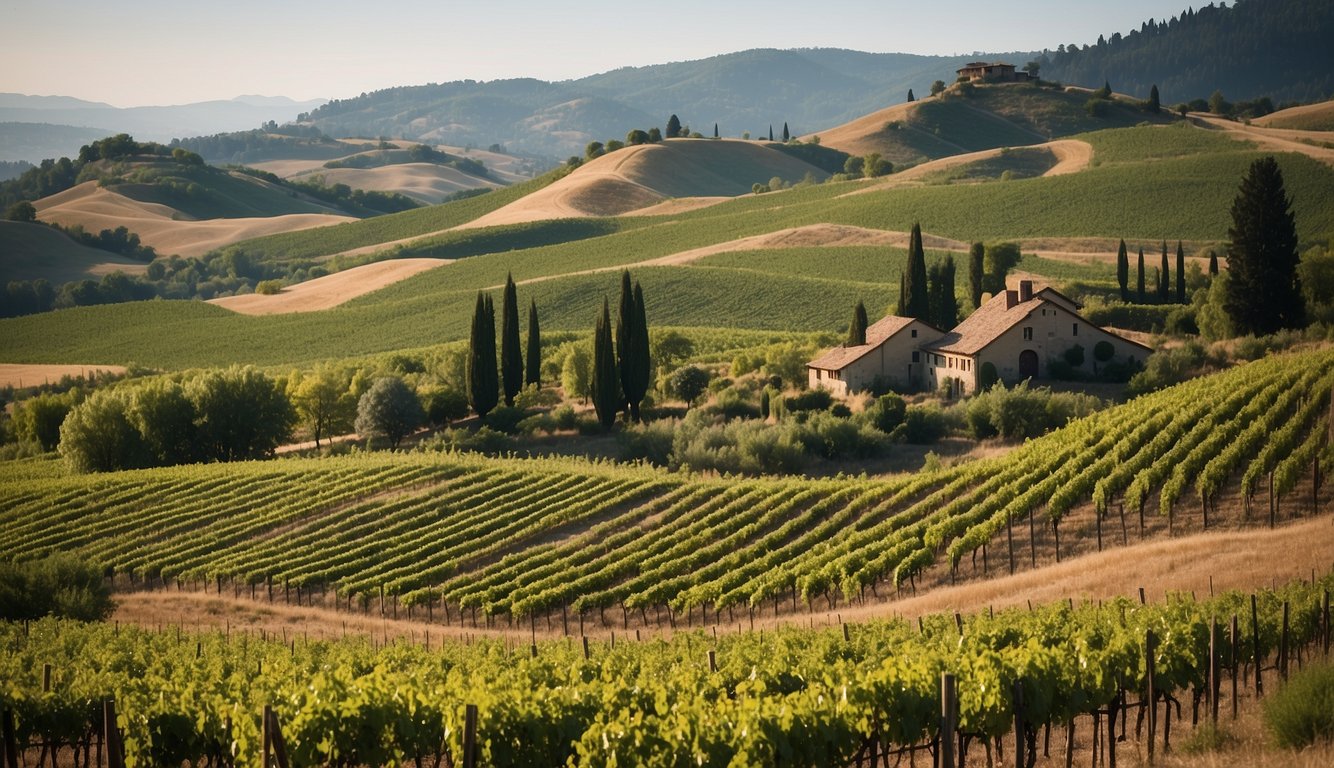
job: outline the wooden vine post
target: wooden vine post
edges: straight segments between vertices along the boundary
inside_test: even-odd
[[[476,705],[468,704],[465,708],[465,720],[463,736],[463,751],[461,763],[462,768],[476,768],[478,761],[477,726],[478,722],[478,709]]]
[[[1145,641],[1146,702],[1147,709],[1148,731],[1147,749],[1148,761],[1152,765],[1154,757],[1154,743],[1156,735],[1156,709],[1155,702],[1156,694],[1154,674],[1154,664],[1156,649],[1156,639],[1152,631],[1147,631]]]
[[[106,757],[106,768],[124,768],[124,748],[115,713],[114,699],[106,699],[103,704],[103,728]]]
[[[1025,710],[1023,684],[1022,680],[1015,680],[1012,685],[1014,716],[1015,763],[1016,768],[1026,768],[1025,753]]]
[[[3,750],[4,768],[19,768],[16,733],[14,715],[12,709],[6,708],[0,716],[0,735],[3,739]]]
[[[942,768],[953,768],[957,763],[955,755],[955,745],[957,726],[957,712],[956,683],[955,676],[950,673],[942,673],[941,682],[941,723],[939,737],[939,762]]]

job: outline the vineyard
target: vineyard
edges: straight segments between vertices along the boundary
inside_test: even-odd
[[[593,613],[605,624],[663,625],[748,616],[892,596],[934,567],[956,574],[966,557],[986,574],[1036,563],[1036,531],[1051,535],[1060,560],[1062,523],[1078,510],[1092,519],[1098,548],[1127,540],[1127,529],[1158,519],[1170,530],[1218,524],[1220,498],[1234,499],[1231,521],[1274,522],[1298,495],[1319,509],[1321,481],[1334,458],[1329,439],[1334,350],[1271,357],[1153,394],[1077,421],[999,457],[886,479],[718,479],[570,460],[532,460],[424,453],[210,465],[68,477],[29,463],[0,483],[0,507],[7,510],[0,547],[24,560],[66,550],[148,587],[204,586],[273,599],[274,592],[357,611],[403,607],[416,617],[449,622],[566,622]]]
[[[1023,764],[1023,755],[1049,750],[1052,725],[1065,725],[1067,764],[1077,729],[1115,766],[1117,751],[1141,754],[1170,748],[1173,714],[1179,721],[1235,717],[1238,698],[1329,651],[1331,575],[1249,595],[1232,591],[1200,602],[1186,594],[1150,606],[1123,599],[1101,604],[1060,602],[1035,609],[889,622],[714,636],[698,631],[642,642],[545,642],[519,646],[497,641],[376,645],[363,639],[316,642],[149,630],[55,622],[0,626],[5,739],[14,751],[55,759],[62,749],[78,766],[123,754],[126,765],[265,765],[273,743],[283,765],[683,766],[687,765],[876,766],[928,749],[945,764],[964,765],[973,746],[973,764]]]

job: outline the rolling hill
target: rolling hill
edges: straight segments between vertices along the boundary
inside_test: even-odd
[[[558,182],[464,225],[473,228],[571,217],[616,216],[651,207],[669,198],[732,197],[749,193],[755,183],[767,184],[774,176],[793,183],[809,176],[820,181],[829,175],[818,168],[760,143],[730,140],[671,139],[661,143],[627,147],[588,162]]]
[[[1106,100],[1102,114],[1093,116],[1086,106],[1091,96],[1086,90],[1043,87],[1032,83],[983,85],[954,85],[937,97],[929,97],[883,109],[818,134],[821,145],[859,156],[875,151],[898,166],[980,150],[1036,144],[1101,129],[1132,126],[1144,122],[1163,124],[1171,120],[1168,114],[1149,115],[1127,96]]]
[[[236,242],[269,234],[330,225],[355,220],[325,207],[308,203],[297,206],[283,195],[284,208],[300,207],[304,212],[197,219],[159,200],[178,201],[154,192],[150,186],[138,185],[127,189],[100,187],[96,181],[88,181],[66,191],[38,201],[35,205],[40,219],[66,226],[80,226],[92,232],[124,226],[139,236],[143,244],[150,246],[163,255],[197,256]],[[252,198],[241,197],[238,205],[261,212]],[[223,202],[239,199],[228,196]]]
[[[149,265],[105,251],[81,245],[57,230],[37,224],[0,220],[0,285],[6,285],[11,281],[27,281],[43,279],[56,286],[66,282],[87,279],[97,280],[110,273],[119,271],[131,275],[144,273]]]
[[[1020,268],[1034,276],[1111,283],[1117,238],[1152,251],[1162,239],[1184,239],[1194,251],[1225,241],[1235,188],[1251,161],[1266,153],[1222,130],[1181,122],[1103,130],[1073,138],[1091,148],[1093,162],[1079,172],[1006,181],[983,175],[967,185],[920,179],[897,187],[895,177],[813,185],[762,195],[745,195],[702,208],[645,216],[586,218],[456,229],[541,186],[537,181],[433,208],[261,240],[246,248],[258,258],[313,258],[318,252],[357,246],[368,250],[407,231],[443,233],[385,255],[460,259],[448,267],[422,273],[325,311],[248,318],[199,302],[164,302],[83,308],[0,322],[0,362],[137,363],[171,368],[246,362],[280,366],[464,339],[477,290],[495,290],[510,272],[521,284],[520,301],[537,300],[544,330],[587,331],[598,295],[614,293],[617,269],[630,266],[643,284],[653,325],[820,333],[845,326],[848,307],[860,299],[874,312],[893,304],[903,252],[874,240],[854,250],[822,250],[818,241],[804,240],[771,258],[745,258],[755,247],[747,238],[818,225],[835,234],[851,227],[902,233],[916,220],[939,245],[1008,238],[1026,243],[1025,253],[1053,251],[1053,257],[1024,262]],[[1277,155],[1294,205],[1301,242],[1314,242],[1334,229],[1334,166],[1290,151]],[[671,263],[673,255],[735,242],[713,250],[717,256]],[[713,149],[730,142],[680,141],[656,150],[697,146]],[[175,330],[167,337],[150,330],[166,324]]]

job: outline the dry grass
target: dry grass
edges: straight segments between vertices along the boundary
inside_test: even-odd
[[[382,261],[349,269],[288,287],[277,294],[265,295],[255,293],[214,299],[209,302],[241,314],[252,315],[266,315],[317,311],[331,308],[427,270],[452,263],[452,260],[421,258]]]
[[[463,172],[451,167],[427,163],[404,163],[380,167],[363,169],[349,168],[327,169],[321,166],[291,175],[297,181],[306,181],[321,177],[325,185],[344,184],[354,189],[399,193],[425,204],[434,205],[443,202],[451,195],[461,191],[479,188],[494,189],[502,185]]]
[[[14,364],[0,363],[0,387],[12,386],[16,388],[21,388],[56,382],[65,376],[86,378],[98,372],[118,374],[124,374],[127,370],[123,366],[103,365],[49,364]]]
[[[1334,149],[1322,145],[1334,139],[1330,132],[1293,130],[1248,125],[1203,113],[1191,113],[1190,118],[1196,125],[1224,131],[1232,138],[1253,143],[1265,150],[1300,153],[1325,164],[1334,166]]]
[[[800,137],[804,141],[808,141],[815,135],[819,135],[821,145],[859,156],[874,152],[881,152],[883,142],[875,138],[884,131],[886,124],[896,121],[905,121],[918,105],[935,99],[937,97],[925,97],[915,102],[895,105],[856,119],[842,125],[807,136]]]
[[[655,206],[670,198],[706,198],[747,194],[754,183],[765,183],[775,176],[794,182],[809,174],[820,180],[829,175],[808,164],[757,142],[730,140],[699,140],[675,139],[656,144],[631,146],[592,160],[558,182],[461,227],[466,228],[511,224],[570,217],[615,216]]]
[[[89,181],[35,203],[41,220],[68,226],[79,225],[92,232],[124,226],[140,237],[142,243],[165,255],[197,256],[239,241],[271,234],[294,231],[356,220],[351,217],[328,214],[291,214],[278,216],[226,219],[188,220],[170,206],[133,200]]]

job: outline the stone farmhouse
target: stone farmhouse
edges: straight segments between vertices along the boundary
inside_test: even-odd
[[[954,396],[973,393],[989,378],[1009,384],[1047,377],[1049,364],[1077,345],[1084,349],[1083,363],[1075,368],[1091,374],[1097,365],[1095,347],[1112,355],[1102,362],[1143,363],[1152,349],[1091,324],[1078,314],[1081,305],[1051,288],[1034,291],[1032,281],[1019,281],[1017,290],[1005,290],[986,302],[952,330],[945,332],[916,319],[889,316],[868,327],[865,345],[832,348],[807,364],[809,385],[842,396],[869,389],[886,387],[897,391],[940,390],[947,382]]]
[[[1014,65],[1002,63],[973,62],[956,71],[959,79],[971,82],[985,80],[989,82],[1021,82],[1030,80],[1029,72],[1022,70],[1017,70]]]

